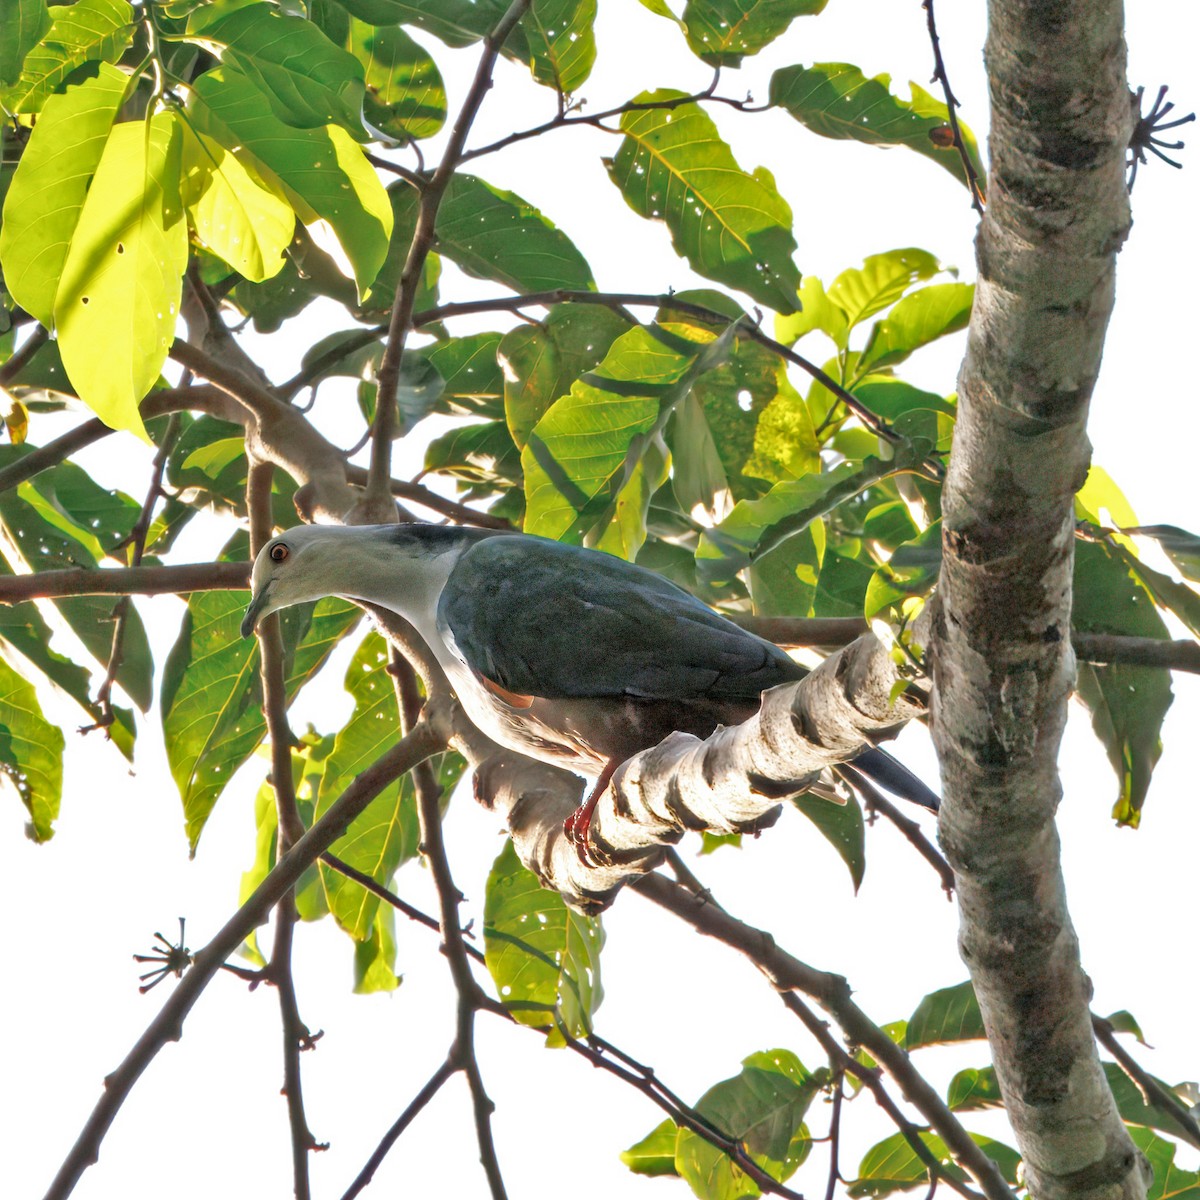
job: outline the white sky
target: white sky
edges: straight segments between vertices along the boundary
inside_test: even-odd
[[[132,955],[187,915],[189,945],[200,947],[231,912],[253,849],[253,796],[266,768],[256,760],[222,796],[194,861],[188,862],[180,808],[153,717],[143,728],[134,776],[111,747],[71,736],[60,832],[43,848],[25,841],[21,806],[6,792],[0,811],[0,872],[14,901],[0,931],[0,960],[8,965],[0,1121],[5,1133],[5,1195],[34,1196],[43,1191],[99,1094],[102,1078],[123,1058],[171,986],[139,998]],[[1142,830],[1116,830],[1108,817],[1115,781],[1081,711],[1075,711],[1063,751],[1066,793],[1060,816],[1068,891],[1099,1013],[1131,1008],[1156,1048],[1138,1055],[1168,1081],[1200,1076],[1200,1045],[1191,998],[1193,947],[1178,936],[1193,908],[1200,827],[1190,741],[1200,716],[1200,679],[1180,677]],[[87,1200],[142,1195],[287,1197],[291,1183],[276,996],[221,977],[194,1008],[181,1042],[164,1050],[134,1090],[75,1195]],[[869,831],[867,881],[856,899],[840,861],[794,813],[757,842],[694,864],[724,903],[815,966],[846,973],[862,1006],[880,1022],[908,1016],[923,993],[964,979],[955,946],[955,914],[925,864],[885,825]],[[1196,386],[1184,352],[1194,335],[1200,169],[1194,144],[1181,173],[1153,161],[1138,180],[1133,235],[1119,261],[1118,300],[1091,425],[1096,458],[1125,489],[1142,521],[1199,526],[1192,463],[1200,435]],[[401,988],[391,996],[352,996],[350,942],[329,921],[297,931],[296,982],[303,1017],[327,1036],[302,1062],[310,1125],[333,1148],[312,1160],[315,1196],[340,1196],[386,1128],[442,1060],[452,1035],[453,997],[432,934],[399,922]],[[647,1063],[688,1100],[735,1072],[745,1054],[782,1045],[816,1068],[821,1054],[750,966],[627,894],[609,912],[598,1032]],[[819,140],[783,115],[713,113],[744,168],[767,163],[795,212],[800,269],[826,279],[868,254],[914,244],[973,275],[973,214],[951,177],[917,156]],[[688,1195],[684,1184],[631,1176],[616,1155],[659,1123],[661,1114],[630,1089],[487,1018],[478,1031],[501,1163],[513,1198],[570,1192],[574,1200]],[[599,162],[617,139],[577,129],[472,164],[481,175],[532,200],[575,239],[605,289],[660,291],[694,282],[672,253],[664,226],[639,220],[620,200]],[[931,62],[918,0],[833,0],[825,16],[804,21],[742,71],[725,73],[724,94],[764,96],[772,67],[837,59],[927,85]],[[601,4],[599,71],[584,91],[594,112],[650,86],[703,87],[709,76],[671,27],[629,0]],[[484,1196],[464,1084],[454,1080],[389,1156],[369,1195]],[[1200,106],[1193,55],[1200,29],[1196,6],[1179,0],[1141,0],[1129,11],[1130,79],[1151,91],[1168,81],[1182,112]],[[986,132],[982,4],[943,2],[938,13],[946,58],[967,122]],[[503,843],[495,819],[459,795],[446,822],[456,879],[479,928],[486,870]],[[553,98],[505,62],[471,141],[477,144],[548,116]],[[141,495],[148,464],[130,437],[112,437],[85,459],[100,479]],[[348,711],[336,664],[294,709],[295,724],[334,730]],[[934,390],[952,391],[962,339],[918,354],[904,376]],[[865,1146],[890,1132],[862,1098],[848,1112],[842,1169],[852,1175]],[[158,663],[174,640],[182,605],[167,597],[142,603]],[[922,1051],[916,1060],[944,1084],[956,1068],[986,1061],[980,1048]],[[451,89],[452,109],[461,99],[476,51],[452,55],[430,41]],[[937,771],[926,734],[910,730],[899,752],[931,779]],[[414,863],[396,881],[405,898],[434,909],[426,872]],[[211,526],[188,533],[184,550],[197,560],[213,555],[221,537]],[[444,297],[496,294],[447,270]],[[315,316],[293,354],[330,327]],[[972,1128],[1005,1136],[992,1116],[968,1120]],[[70,729],[79,715],[64,702],[50,710]],[[826,1154],[817,1146],[811,1169],[823,1184]],[[60,431],[48,421],[32,433],[39,442]],[[276,378],[293,369],[273,350]],[[819,1102],[811,1123],[823,1133]]]

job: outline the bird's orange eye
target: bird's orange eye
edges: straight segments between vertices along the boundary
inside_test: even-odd
[[[277,543],[270,548],[269,555],[272,561],[277,562],[282,562],[287,559],[289,552],[288,547],[282,543]]]

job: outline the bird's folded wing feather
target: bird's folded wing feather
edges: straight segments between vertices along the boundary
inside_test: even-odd
[[[479,542],[461,558],[448,579],[438,607],[438,623],[448,629],[470,668],[512,693],[545,698],[635,696],[657,699],[754,698],[764,689],[803,676],[805,670],[776,647],[740,629],[667,580],[614,557],[541,539],[496,537]]]

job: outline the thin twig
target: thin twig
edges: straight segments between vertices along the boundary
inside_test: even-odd
[[[922,8],[926,11],[928,33],[934,57],[935,68],[932,80],[941,83],[948,113],[948,119],[955,147],[959,154],[972,200],[972,207],[982,216],[984,209],[984,198],[978,175],[967,151],[957,116],[957,110],[960,105],[951,88],[941,51],[934,13],[933,0],[922,0]]]
[[[948,899],[952,898],[955,884],[953,871],[948,863],[926,836],[920,825],[905,815],[880,792],[863,773],[855,769],[851,762],[839,765],[838,772],[848,777],[855,789],[865,797],[870,808],[887,818],[934,869],[939,876],[942,887]]]
[[[7,387],[49,339],[48,331],[39,323],[25,340],[0,367],[0,387]]]
[[[336,841],[387,785],[445,746],[449,730],[449,713],[430,714],[427,710],[420,724],[355,778],[329,809],[281,860],[206,946],[196,953],[178,985],[117,1069],[106,1078],[102,1094],[46,1193],[46,1200],[66,1200],[86,1168],[97,1160],[102,1139],[139,1078],[166,1043],[180,1039],[184,1019],[211,980],[255,928],[266,920],[270,910],[284,897],[321,853]]]
[[[441,201],[458,165],[472,125],[492,83],[492,73],[503,44],[533,0],[513,0],[486,40],[472,83],[458,115],[440,163],[422,190],[415,229],[398,285],[389,323],[387,344],[377,374],[376,406],[373,426],[369,473],[364,501],[382,512],[390,503],[391,452],[397,416],[397,396],[404,345],[410,329],[419,279],[434,241],[436,217]]]
[[[841,1120],[844,1092],[843,1070],[831,1061],[831,1065],[834,1069],[835,1081],[832,1097],[833,1110],[831,1116],[829,1136],[830,1152],[830,1162],[825,1196],[825,1200],[834,1200],[837,1185],[842,1179],[839,1165]]]
[[[440,1089],[460,1068],[451,1053],[444,1061],[386,1132],[367,1162],[343,1195],[342,1200],[354,1200],[370,1182],[378,1168],[402,1133],[428,1104]]]
[[[1179,1131],[1178,1136],[1196,1148],[1200,1148],[1200,1125],[1178,1098],[1147,1073],[1116,1039],[1114,1027],[1110,1021],[1093,1013],[1091,1017],[1093,1029],[1098,1042],[1110,1052],[1121,1068],[1140,1091],[1146,1103],[1168,1117]]]
[[[513,529],[512,521],[474,509],[443,496],[422,484],[409,481],[390,479],[389,486],[391,495],[404,498],[441,514],[460,524],[483,528]],[[351,465],[346,466],[346,478],[348,482],[365,487],[368,473],[365,469]]]
[[[815,969],[779,948],[769,933],[746,924],[711,903],[689,895],[685,889],[658,873],[635,878],[628,886],[683,919],[697,931],[713,937],[745,955],[783,995],[786,1005],[793,1007],[787,995],[797,990],[811,997],[827,1010],[855,1043],[862,1046],[884,1067],[953,1153],[957,1162],[974,1176],[990,1200],[1012,1200],[1012,1194],[994,1162],[983,1153],[938,1094],[914,1067],[906,1055],[853,1001],[845,978]]]

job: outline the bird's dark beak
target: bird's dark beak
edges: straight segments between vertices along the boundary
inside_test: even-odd
[[[250,637],[254,632],[261,613],[267,604],[270,587],[269,583],[261,592],[254,596],[245,614],[240,627],[242,638]]]

